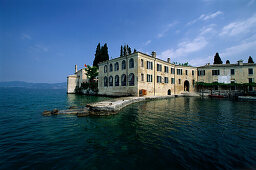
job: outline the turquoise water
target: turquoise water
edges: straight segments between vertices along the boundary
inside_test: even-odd
[[[116,169],[231,169],[256,168],[256,102],[239,102],[226,100],[193,98],[176,98],[139,103],[128,106],[116,115],[104,117],[79,117],[68,115],[62,115],[46,117],[41,116],[42,111],[55,108],[64,109],[75,105],[80,106],[88,103],[109,99],[102,97],[93,97],[74,95],[67,95],[65,90],[48,90],[13,88],[0,88],[0,169]]]

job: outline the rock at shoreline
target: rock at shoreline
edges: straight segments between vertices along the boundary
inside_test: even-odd
[[[50,116],[51,115],[51,111],[46,110],[41,114],[44,116]]]
[[[59,111],[57,110],[59,109],[53,109],[51,112],[52,115],[57,115]]]

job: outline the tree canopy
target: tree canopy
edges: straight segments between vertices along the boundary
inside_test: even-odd
[[[254,63],[254,62],[251,56],[249,56],[248,61],[248,63]]]
[[[214,64],[223,64],[223,63],[220,57],[218,52],[217,52],[214,57]]]
[[[93,66],[98,67],[98,63],[108,60],[109,60],[108,48],[106,43],[105,42],[104,46],[100,46],[100,44],[99,42],[96,49],[95,58],[93,62]]]
[[[226,60],[226,64],[230,64],[230,61],[228,60]]]
[[[95,66],[92,67],[88,65],[86,69],[85,67],[87,77],[89,80],[89,82],[94,82],[95,79],[98,75],[98,68]]]
[[[126,45],[122,46],[121,44],[120,57],[122,57],[132,54],[132,51],[130,47],[128,46],[130,45]]]

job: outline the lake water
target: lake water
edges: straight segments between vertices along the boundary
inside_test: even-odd
[[[128,106],[115,115],[103,117],[80,117],[64,115],[45,117],[41,115],[42,111],[55,108],[64,109],[74,105],[79,106],[89,103],[109,99],[102,97],[92,97],[66,94],[66,90],[59,90],[12,88],[0,88],[0,169],[108,169],[224,169],[251,169],[256,168],[256,102],[241,102],[217,99],[185,98],[184,97],[138,103]]]

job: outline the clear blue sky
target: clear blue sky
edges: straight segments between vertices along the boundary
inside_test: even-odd
[[[65,82],[67,75],[73,74],[75,63],[80,69],[85,64],[91,65],[94,57],[96,47],[99,41],[102,45],[107,42],[109,50],[109,54],[111,58],[118,57],[120,52],[120,45],[125,43],[138,50],[149,54],[153,51],[156,51],[158,57],[164,59],[170,57],[171,61],[184,62],[188,62],[194,66],[203,65],[209,62],[212,63],[214,54],[218,51],[224,63],[228,59],[233,63],[240,59],[247,61],[249,54],[256,60],[256,0],[178,0],[110,0],[106,1],[86,0],[74,1],[58,0],[0,0],[0,81],[11,81],[15,80],[33,82],[46,82],[50,83],[59,82]]]

